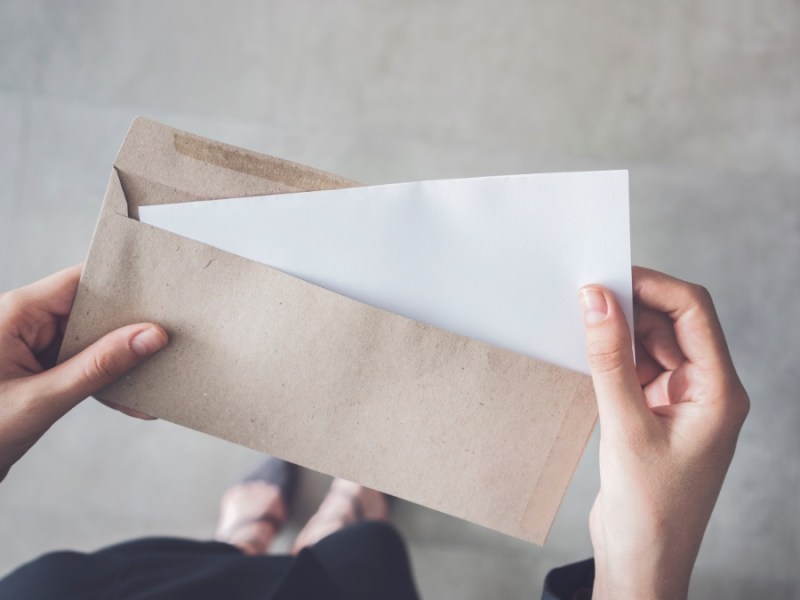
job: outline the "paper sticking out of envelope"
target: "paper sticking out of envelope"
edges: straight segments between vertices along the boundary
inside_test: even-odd
[[[66,360],[115,328],[140,321],[160,322],[171,334],[168,347],[96,396],[264,452],[327,474],[343,477],[396,496],[532,542],[543,543],[597,417],[590,377],[584,371],[577,288],[590,280],[609,286],[619,295],[630,317],[630,269],[626,174],[618,172],[507,177],[360,188],[339,176],[203,138],[140,117],[133,123],[114,163],[58,360]],[[186,203],[173,215],[177,233],[139,221],[153,206]],[[252,242],[261,255],[226,245],[230,240]],[[199,236],[196,223],[213,225]],[[318,192],[348,188],[353,194]]]
[[[587,283],[602,282],[616,293],[632,324],[627,171],[598,171],[427,181],[272,196],[263,196],[141,207],[140,221],[286,272],[327,289],[414,320],[562,366],[588,373],[581,315],[576,302],[576,291]]]

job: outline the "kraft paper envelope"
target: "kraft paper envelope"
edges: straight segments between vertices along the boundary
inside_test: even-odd
[[[161,353],[100,393],[98,397],[337,476],[536,543],[543,543],[597,417],[589,376],[441,330],[342,296],[261,264],[138,222],[138,206],[349,187],[355,183],[307,167],[208,140],[141,118],[134,121],[115,162],[64,339],[59,360],[65,360],[116,327],[139,321],[158,321],[170,332],[170,343]]]

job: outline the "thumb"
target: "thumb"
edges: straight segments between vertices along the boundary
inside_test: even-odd
[[[639,381],[633,357],[632,343],[629,329],[624,315],[612,292],[599,286],[591,285],[581,289],[579,294],[584,313],[584,319],[587,354],[598,404],[601,426],[628,423],[633,419],[640,419],[649,412]]]
[[[160,326],[150,323],[141,323],[120,328],[111,332],[73,357],[57,366],[34,377],[36,384],[35,397],[41,400],[42,405],[62,414],[84,399],[108,385],[154,354],[166,345],[168,338],[166,331]]]

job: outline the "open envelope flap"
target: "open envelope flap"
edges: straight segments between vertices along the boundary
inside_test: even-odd
[[[145,118],[137,118],[133,123],[114,164],[125,192],[129,216],[138,218],[138,207],[142,205],[161,204],[195,200],[224,198],[233,195],[248,196],[351,187],[359,184],[340,177],[301,165],[210,140],[160,124]]]
[[[101,393],[99,397],[268,453],[328,474],[341,476],[397,496],[533,542],[543,543],[593,426],[596,410],[589,377],[401,317],[347,298],[268,267],[138,222],[133,217],[139,204],[341,187],[353,183],[304,167],[199,138],[141,118],[135,122],[116,161],[64,339],[60,360],[67,359],[115,327],[144,320],[162,323],[172,336],[168,348]]]

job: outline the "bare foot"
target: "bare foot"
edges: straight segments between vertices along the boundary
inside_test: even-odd
[[[386,520],[388,516],[388,504],[386,496],[382,493],[346,480],[338,478],[332,482],[330,490],[316,512],[309,520],[297,537],[292,550],[292,554],[297,554],[302,549],[312,545],[331,534],[349,525],[366,520]]]
[[[247,481],[233,486],[223,495],[220,508],[220,515],[215,536],[216,540],[234,545],[248,555],[266,554],[277,532],[287,519],[288,510],[278,487],[263,481]]]

